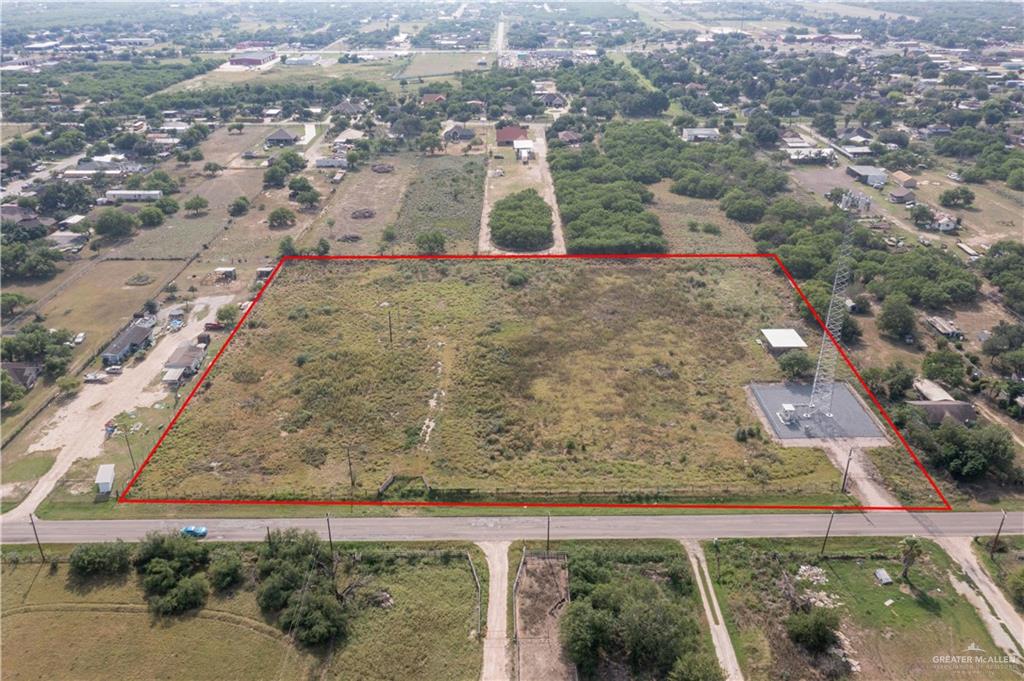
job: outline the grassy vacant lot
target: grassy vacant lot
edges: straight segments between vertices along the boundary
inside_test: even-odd
[[[379,252],[385,228],[395,223],[409,183],[418,173],[419,164],[426,159],[411,153],[401,153],[380,158],[379,162],[392,164],[395,169],[393,173],[375,173],[367,166],[348,172],[340,183],[322,192],[327,196],[322,212],[304,235],[300,245],[305,248],[314,247],[320,238],[327,238],[331,245],[331,252],[345,254],[370,254]],[[369,209],[375,212],[372,218],[352,218],[353,211]],[[322,171],[315,175],[328,179],[334,172]],[[357,241],[340,241],[355,236],[359,236]]]
[[[447,252],[464,253],[474,251],[477,242],[483,197],[484,167],[480,159],[443,156],[432,156],[419,159],[417,174],[408,185],[401,200],[401,208],[393,226],[396,239],[395,246],[402,252],[414,252],[416,235],[432,230],[439,230],[445,235]]]
[[[254,312],[251,321],[215,367],[209,388],[197,395],[131,493],[138,497],[251,497],[330,498],[373,497],[392,473],[402,477],[387,495],[422,495],[424,475],[438,497],[474,496],[460,487],[522,499],[536,493],[630,497],[662,491],[663,498],[837,500],[838,473],[818,451],[783,449],[757,435],[742,443],[733,438],[737,429],[755,426],[742,389],[749,381],[779,379],[779,369],[754,342],[760,326],[791,324],[786,290],[764,263],[637,261],[441,262],[289,262]],[[388,310],[395,340],[389,343]]]
[[[753,240],[740,224],[725,217],[724,213],[715,201],[682,196],[670,192],[671,181],[665,180],[649,187],[656,197],[652,209],[659,217],[663,232],[669,243],[669,253],[752,253],[756,251]]]
[[[476,627],[476,587],[467,561],[458,554],[471,552],[485,594],[487,574],[484,559],[475,547],[460,545],[397,545],[337,544],[344,568],[339,569],[339,590],[358,582],[347,605],[350,615],[348,636],[329,648],[312,650],[295,645],[258,606],[255,598],[256,576],[251,546],[243,546],[245,576],[242,585],[227,592],[211,594],[204,608],[179,617],[156,617],[148,612],[139,578],[133,572],[122,578],[81,581],[71,578],[66,565],[51,566],[23,562],[34,555],[27,547],[4,547],[5,563],[2,574],[4,679],[75,679],[79,681],[108,678],[113,668],[125,679],[358,679],[375,680],[414,678],[460,681],[478,678],[481,661],[481,646],[471,634]],[[47,556],[67,557],[72,547],[50,547]],[[444,548],[454,557],[443,560],[424,551]],[[375,604],[385,592],[394,603],[386,607]],[[19,565],[9,564],[13,552],[23,558]],[[358,554],[379,556],[373,561],[355,558]]]
[[[486,53],[440,52],[438,53],[424,53],[414,55],[406,68],[399,73],[400,77],[405,79],[452,74],[463,71],[478,70],[483,70],[488,67],[476,64],[481,58],[485,58],[489,64],[493,62],[493,55]]]
[[[840,620],[839,630],[849,641],[848,656],[860,666],[859,678],[900,681],[913,678],[967,678],[989,681],[1018,678],[1007,667],[966,667],[952,671],[933,662],[933,655],[961,655],[973,642],[992,655],[1000,654],[972,605],[954,590],[949,575],[964,579],[947,555],[930,541],[922,540],[924,554],[910,570],[910,581],[900,579],[899,538],[834,538],[829,541],[827,558],[819,558],[820,540],[720,540],[721,578],[716,577],[716,555],[713,545],[705,545],[712,577],[745,677],[753,681],[785,678],[824,679],[824,661],[816,660],[790,640],[783,624],[796,604],[810,599],[833,607]],[[796,577],[801,565],[820,567],[827,582],[819,584]],[[883,567],[897,583],[887,586],[877,586],[873,572]]]
[[[202,175],[200,162],[185,170],[191,176],[187,189],[173,197],[181,204],[193,195],[208,199],[209,207],[200,215],[193,215],[182,209],[177,213],[168,217],[163,225],[150,229],[144,229],[129,243],[115,250],[116,257],[139,258],[188,258],[202,249],[203,245],[213,240],[228,222],[227,206],[240,195],[251,198],[259,192],[262,185],[262,171],[258,169],[229,169],[214,177]],[[169,171],[180,173],[183,169],[179,167]]]

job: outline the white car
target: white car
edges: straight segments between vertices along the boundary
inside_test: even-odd
[[[74,337],[73,342],[75,345],[79,345],[85,341],[86,335],[84,332],[80,332]]]

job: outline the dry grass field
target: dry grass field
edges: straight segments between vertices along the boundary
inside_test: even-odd
[[[400,72],[399,76],[406,79],[453,74],[463,71],[484,70],[489,67],[479,65],[478,61],[482,58],[486,60],[489,66],[493,61],[493,54],[474,52],[437,52],[435,53],[423,53],[414,55],[406,68]]]
[[[278,278],[144,472],[131,495],[138,498],[372,498],[391,474],[400,478],[385,496],[422,495],[424,479],[438,496],[504,493],[519,499],[532,494],[670,494],[675,498],[837,500],[838,472],[815,450],[783,449],[757,436],[739,443],[733,434],[758,422],[747,407],[743,386],[753,380],[778,380],[779,368],[755,343],[758,327],[795,324],[785,285],[763,263],[654,261],[391,262],[289,262]]]
[[[486,566],[477,549],[461,545],[412,546],[337,544],[340,553],[374,553],[384,558],[345,571],[338,580],[358,582],[351,604],[348,636],[329,648],[312,650],[295,645],[258,606],[251,576],[256,568],[246,560],[244,584],[227,592],[210,595],[206,607],[179,617],[155,617],[147,609],[140,579],[133,572],[125,577],[81,582],[71,577],[64,563],[55,570],[35,562],[4,566],[2,577],[3,615],[2,649],[5,679],[70,679],[88,681],[109,678],[112,668],[124,679],[172,679],[207,680],[276,679],[287,681],[315,678],[378,681],[403,678],[467,681],[478,677],[482,658],[481,645],[469,634],[476,626],[476,587],[466,558],[441,560],[420,551],[435,548],[472,554],[486,594]],[[28,547],[4,547],[5,557],[14,552],[31,559]],[[47,555],[67,556],[71,547],[50,547]],[[372,604],[384,592],[392,599],[387,608]]]

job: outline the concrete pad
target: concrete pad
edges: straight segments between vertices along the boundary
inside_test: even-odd
[[[751,384],[750,389],[759,407],[778,438],[782,440],[802,440],[834,437],[843,438],[883,438],[884,434],[878,423],[849,385],[842,383],[836,383],[832,407],[831,429],[820,420],[799,420],[791,425],[784,424],[778,416],[783,404],[802,405],[809,401],[812,389],[811,384],[793,383],[777,383],[773,384]]]

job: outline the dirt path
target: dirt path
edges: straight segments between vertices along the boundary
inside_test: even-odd
[[[194,303],[194,310],[206,305],[206,313],[200,318],[193,318],[178,334],[168,334],[151,349],[141,364],[127,367],[123,374],[104,384],[85,384],[77,396],[56,411],[40,436],[28,451],[27,456],[36,451],[59,450],[53,465],[36,483],[31,491],[19,505],[5,514],[4,519],[26,519],[49,494],[75,461],[81,458],[94,458],[101,455],[105,439],[104,424],[122,412],[153,405],[167,394],[162,386],[151,387],[151,383],[163,371],[163,366],[180,343],[192,339],[203,330],[203,323],[214,316],[218,307],[230,301],[232,296],[216,296],[197,299]],[[118,471],[117,484],[123,484],[127,479],[128,471]]]
[[[697,540],[681,540],[687,553],[702,600],[706,620],[710,629],[718,662],[725,674],[726,681],[743,681],[743,675],[727,628],[714,591],[704,552]]]
[[[901,505],[885,486],[878,471],[865,452],[866,447],[886,446],[889,442],[883,439],[867,438],[860,438],[851,440],[837,440],[823,441],[817,445],[824,448],[830,460],[840,472],[845,471],[848,458],[850,463],[847,484],[848,493],[865,506],[897,506]]]
[[[510,681],[508,658],[507,619],[508,591],[508,550],[511,542],[481,542],[477,544],[485,554],[489,572],[487,626],[483,652],[483,666],[481,674],[481,681]]]
[[[960,565],[973,584],[966,584],[950,576],[953,586],[973,604],[996,644],[1008,654],[1020,656],[1024,654],[1024,618],[1014,608],[981,564],[972,547],[973,539],[969,537],[940,537],[935,540],[947,554]]]
[[[531,254],[565,254],[566,250],[564,234],[552,177],[547,162],[547,154],[546,129],[544,124],[535,123],[529,125],[530,137],[534,143],[535,158],[530,165],[527,178],[552,210],[552,229],[553,243],[550,248],[540,251],[530,251]],[[495,183],[502,181],[501,177],[492,177],[490,168],[485,178],[483,202],[477,251],[482,254],[513,254],[518,252],[504,250],[494,245],[491,238],[489,218],[493,205],[499,198],[493,190]]]
[[[565,556],[548,556],[527,555],[522,566],[514,606],[516,613],[516,681],[574,681],[575,671],[561,643],[559,634],[561,618],[569,604],[568,577],[568,568]]]

